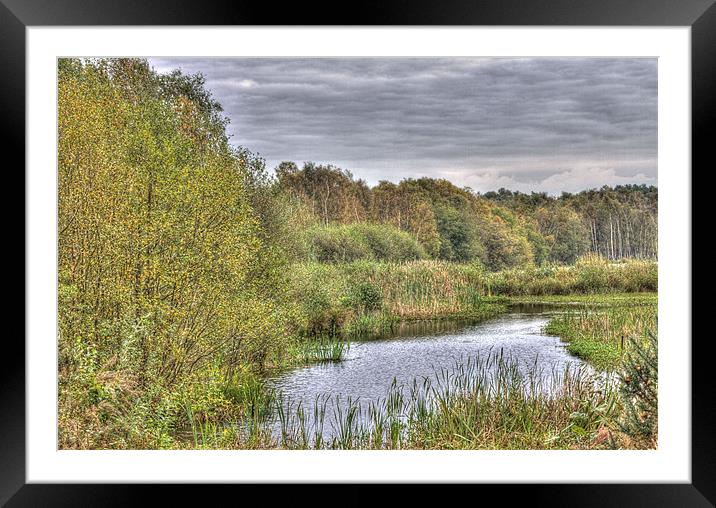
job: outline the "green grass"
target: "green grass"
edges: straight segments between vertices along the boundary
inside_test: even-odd
[[[299,344],[299,361],[304,363],[321,362],[338,362],[343,360],[345,355],[350,347],[350,343],[345,341],[327,338],[321,339],[311,339],[303,341]]]
[[[276,400],[276,421],[280,429],[279,435],[259,443],[260,447],[295,449],[601,449],[619,448],[625,443],[635,444],[620,437],[617,422],[621,406],[614,385],[582,369],[571,369],[563,373],[552,372],[545,375],[534,368],[524,371],[513,358],[492,353],[438,372],[432,377],[404,386],[392,383],[383,399],[364,405],[355,400],[326,395],[318,396],[312,412],[280,396]],[[214,442],[224,447],[249,448],[255,445],[243,439],[239,432],[227,439],[228,430],[208,427],[208,436],[200,435],[196,442],[198,448]],[[330,427],[334,436],[329,439],[325,431]],[[271,434],[267,427],[261,434],[265,436]]]
[[[563,376],[553,373],[545,377],[533,370],[522,372],[514,359],[495,355],[484,360],[478,359],[438,378],[436,387],[431,391],[427,409],[421,409],[418,404],[408,410],[412,416],[407,431],[407,447],[437,449],[547,449],[600,448],[608,446],[602,439],[611,427],[617,404],[615,393],[612,387],[579,370],[567,370]]]
[[[590,305],[572,309],[551,319],[546,328],[546,332],[560,337],[568,343],[568,351],[589,362],[599,369],[608,370],[619,368],[629,347],[630,339],[646,340],[649,332],[655,332],[657,328],[657,305],[645,303],[636,305],[606,305],[598,306]]]
[[[639,292],[637,293],[609,293],[587,294],[551,295],[527,295],[503,298],[496,300],[513,304],[561,305],[602,307],[613,306],[656,305],[658,301],[658,294],[655,292]]]
[[[223,386],[223,395],[227,399],[234,405],[241,408],[241,411],[244,416],[252,419],[266,417],[269,413],[272,406],[275,395],[272,391],[267,389],[263,378],[250,372],[244,372],[230,377],[225,382]]]
[[[359,261],[348,263],[300,263],[292,266],[290,298],[295,304],[297,334],[310,336],[373,333],[383,331],[397,321],[457,317],[489,317],[504,309],[505,303],[590,303],[594,305],[646,304],[656,300],[657,266],[654,262],[634,260],[615,263],[596,257],[582,259],[576,266],[531,266],[490,273],[478,264],[462,264],[432,260],[422,260],[399,263],[391,262]]]

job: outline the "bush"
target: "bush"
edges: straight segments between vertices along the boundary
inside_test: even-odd
[[[621,277],[622,281],[622,289],[627,292],[654,291],[658,291],[658,264],[654,262],[635,260],[623,264]]]
[[[575,269],[577,273],[576,289],[582,292],[589,293],[596,292],[609,287],[609,271],[610,265],[606,258],[598,255],[591,254],[580,257],[575,264]]]
[[[358,223],[360,224],[323,226],[309,229],[306,234],[311,258],[316,261],[327,263],[350,262],[358,260],[391,261],[404,261],[420,259],[427,257],[425,250],[419,242],[407,233],[389,225]]]
[[[349,296],[348,294],[349,301],[353,306],[359,308],[364,312],[366,312],[380,309],[382,304],[382,293],[379,287],[367,281],[361,281],[356,284],[351,286]]]
[[[319,227],[309,231],[309,248],[312,255],[316,261],[327,263],[348,262],[360,259],[371,259],[373,254],[368,246],[358,238],[351,234],[352,233],[346,226],[337,226],[333,227]]]
[[[642,338],[635,338],[630,341],[630,346],[624,366],[619,376],[621,381],[620,391],[624,408],[623,416],[619,422],[620,429],[631,438],[639,442],[645,442],[652,447],[656,446],[658,430],[658,406],[657,402],[658,390],[658,360],[657,337],[654,333],[649,333],[646,341]]]
[[[316,335],[335,332],[347,318],[347,310],[344,305],[344,297],[347,285],[345,275],[334,265],[314,263],[295,265],[291,272],[292,284],[290,292],[291,300],[297,302],[298,308],[298,316],[296,322],[298,334]]]

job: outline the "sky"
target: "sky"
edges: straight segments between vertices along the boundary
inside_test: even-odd
[[[482,193],[503,187],[524,192],[562,193],[619,184],[657,184],[657,59],[647,58],[442,58],[149,58],[150,63],[159,73],[179,68],[186,73],[202,73],[214,97],[222,104],[233,144],[242,146],[265,159],[271,170],[282,161],[334,164],[373,185],[382,180],[397,182],[405,178],[444,178]]]

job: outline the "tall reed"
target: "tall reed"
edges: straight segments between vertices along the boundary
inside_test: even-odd
[[[366,403],[350,398],[324,396],[321,405],[314,406],[314,415],[321,414],[320,422],[307,421],[307,413],[286,400],[278,411],[281,422],[280,446],[288,448],[374,449],[531,449],[608,447],[613,443],[604,439],[614,426],[613,421],[617,408],[617,398],[612,379],[591,371],[585,367],[545,372],[532,365],[519,364],[514,358],[496,352],[484,357],[470,358],[464,363],[457,363],[453,368],[436,371],[432,377],[414,381],[406,386],[393,382],[384,398]],[[330,432],[326,435],[317,429],[324,423],[326,408],[330,410],[331,422]],[[311,443],[307,442],[307,428],[312,430]]]
[[[559,336],[568,343],[568,351],[589,361],[600,369],[611,369],[618,368],[629,347],[631,339],[646,340],[650,331],[657,330],[657,304],[649,305],[604,307],[589,306],[570,310],[552,318],[546,328],[546,332]]]
[[[350,348],[350,343],[342,340],[330,338],[324,338],[320,339],[309,339],[300,343],[299,348],[299,356],[300,360],[306,363],[315,362],[335,362],[342,361]]]
[[[299,334],[314,336],[324,334],[349,335],[380,332],[400,321],[455,317],[488,318],[503,310],[499,297],[588,294],[643,291],[657,291],[657,266],[654,262],[634,260],[615,263],[596,257],[582,260],[576,266],[529,266],[496,272],[488,272],[478,264],[460,264],[436,260],[422,260],[399,263],[363,261],[337,264],[304,263],[295,265],[292,271],[291,293],[297,308]]]

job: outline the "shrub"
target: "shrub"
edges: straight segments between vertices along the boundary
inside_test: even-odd
[[[382,293],[379,287],[367,281],[361,281],[350,287],[350,292],[348,296],[350,302],[352,306],[360,308],[364,312],[366,312],[380,309],[382,304]]]
[[[360,259],[371,259],[373,254],[368,246],[359,238],[352,234],[349,228],[345,226],[334,226],[332,227],[318,227],[309,231],[309,248],[316,261],[327,263],[348,262]]]
[[[334,332],[347,319],[347,311],[344,305],[347,284],[345,276],[335,265],[316,263],[296,264],[291,272],[292,283],[290,292],[291,300],[297,302],[298,308],[297,327],[300,334],[314,335]]]
[[[658,291],[658,264],[654,262],[638,260],[633,260],[623,264],[621,270],[622,290],[628,292],[653,291]]]
[[[634,338],[630,340],[630,346],[624,366],[619,376],[621,381],[620,391],[624,408],[623,416],[619,422],[620,429],[630,437],[638,442],[646,442],[655,447],[658,433],[658,406],[657,402],[658,390],[658,359],[657,338],[656,334],[649,333],[646,341],[642,338]]]
[[[393,261],[405,261],[425,258],[427,256],[424,249],[419,242],[407,233],[389,225],[360,223],[358,224],[323,226],[311,228],[306,233],[311,257],[316,261],[328,263],[349,262],[360,260]]]
[[[586,293],[596,292],[602,289],[609,287],[609,263],[607,259],[599,255],[589,254],[579,258],[575,264],[575,269],[577,273],[576,289]]]

